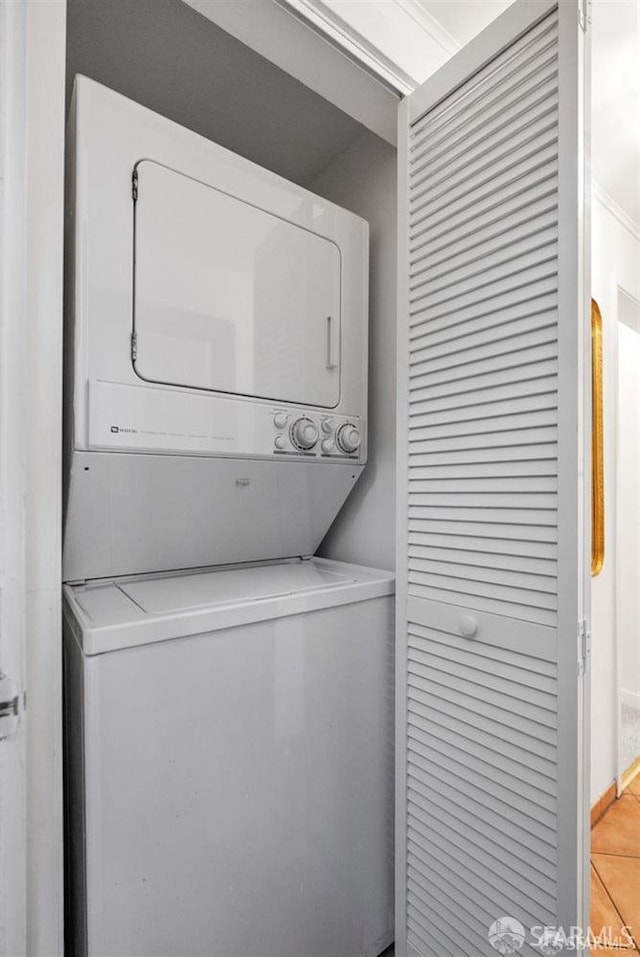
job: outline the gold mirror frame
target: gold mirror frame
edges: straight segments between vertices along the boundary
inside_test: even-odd
[[[602,318],[598,303],[592,298],[591,303],[592,390],[592,522],[591,573],[592,577],[599,575],[604,565],[605,551],[604,452],[603,387],[603,351]]]

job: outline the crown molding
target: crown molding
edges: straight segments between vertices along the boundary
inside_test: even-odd
[[[407,95],[417,88],[418,82],[383,53],[357,30],[343,19],[320,0],[273,0],[276,4],[305,23],[335,45],[348,57],[355,60],[363,67],[399,95]]]
[[[433,15],[429,13],[419,0],[392,0],[398,6],[444,51],[449,55],[453,55],[463,46],[454,36],[447,31]]]
[[[615,201],[597,182],[592,181],[592,194],[621,224],[624,228],[628,230],[635,239],[640,242],[640,225],[621,208]]]

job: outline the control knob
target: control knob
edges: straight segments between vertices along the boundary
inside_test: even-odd
[[[356,452],[361,443],[361,438],[360,433],[357,427],[351,423],[344,423],[338,430],[336,436],[336,441],[339,448],[343,453],[348,454]]]
[[[323,454],[329,454],[333,451],[334,447],[334,440],[331,438],[326,438],[322,440],[321,447]]]
[[[286,426],[289,416],[284,412],[279,411],[275,413],[273,418],[274,424],[278,429],[282,429]]]
[[[305,417],[297,419],[292,425],[290,432],[291,440],[294,446],[301,450],[310,450],[315,446],[318,440],[318,431],[313,421]]]

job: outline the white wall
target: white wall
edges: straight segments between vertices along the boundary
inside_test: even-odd
[[[617,612],[616,628],[618,645],[621,702],[640,709],[640,304],[621,292],[618,297],[618,355],[617,462],[617,520],[616,524],[617,540],[616,562]]]
[[[592,660],[591,683],[592,693],[591,720],[591,798],[593,803],[617,777],[617,664],[615,634],[616,619],[615,596],[616,460],[615,432],[616,428],[618,286],[640,299],[640,239],[630,223],[625,223],[596,191],[592,212],[592,294],[599,303],[603,318],[604,352],[605,516],[605,563],[601,574],[592,581]]]
[[[266,168],[305,187],[358,138],[365,128],[332,104],[178,0],[67,0],[67,106],[70,102],[74,77],[79,72]],[[247,5],[234,3],[216,5],[222,7],[243,7],[246,16]]]
[[[312,190],[365,218],[370,225],[369,419],[369,457],[365,471],[321,545],[320,554],[336,559],[389,569],[395,568],[395,354],[396,318],[396,150],[367,131],[309,186]]]

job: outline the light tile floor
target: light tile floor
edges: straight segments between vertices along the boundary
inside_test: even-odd
[[[640,953],[640,778],[635,779],[619,800],[615,801],[592,831],[591,840],[591,928],[596,935],[601,928],[609,928],[607,937],[623,941],[628,940],[622,929],[626,925],[635,939],[636,947],[629,945],[627,954]],[[592,955],[612,956],[612,950],[601,948],[591,950]]]

